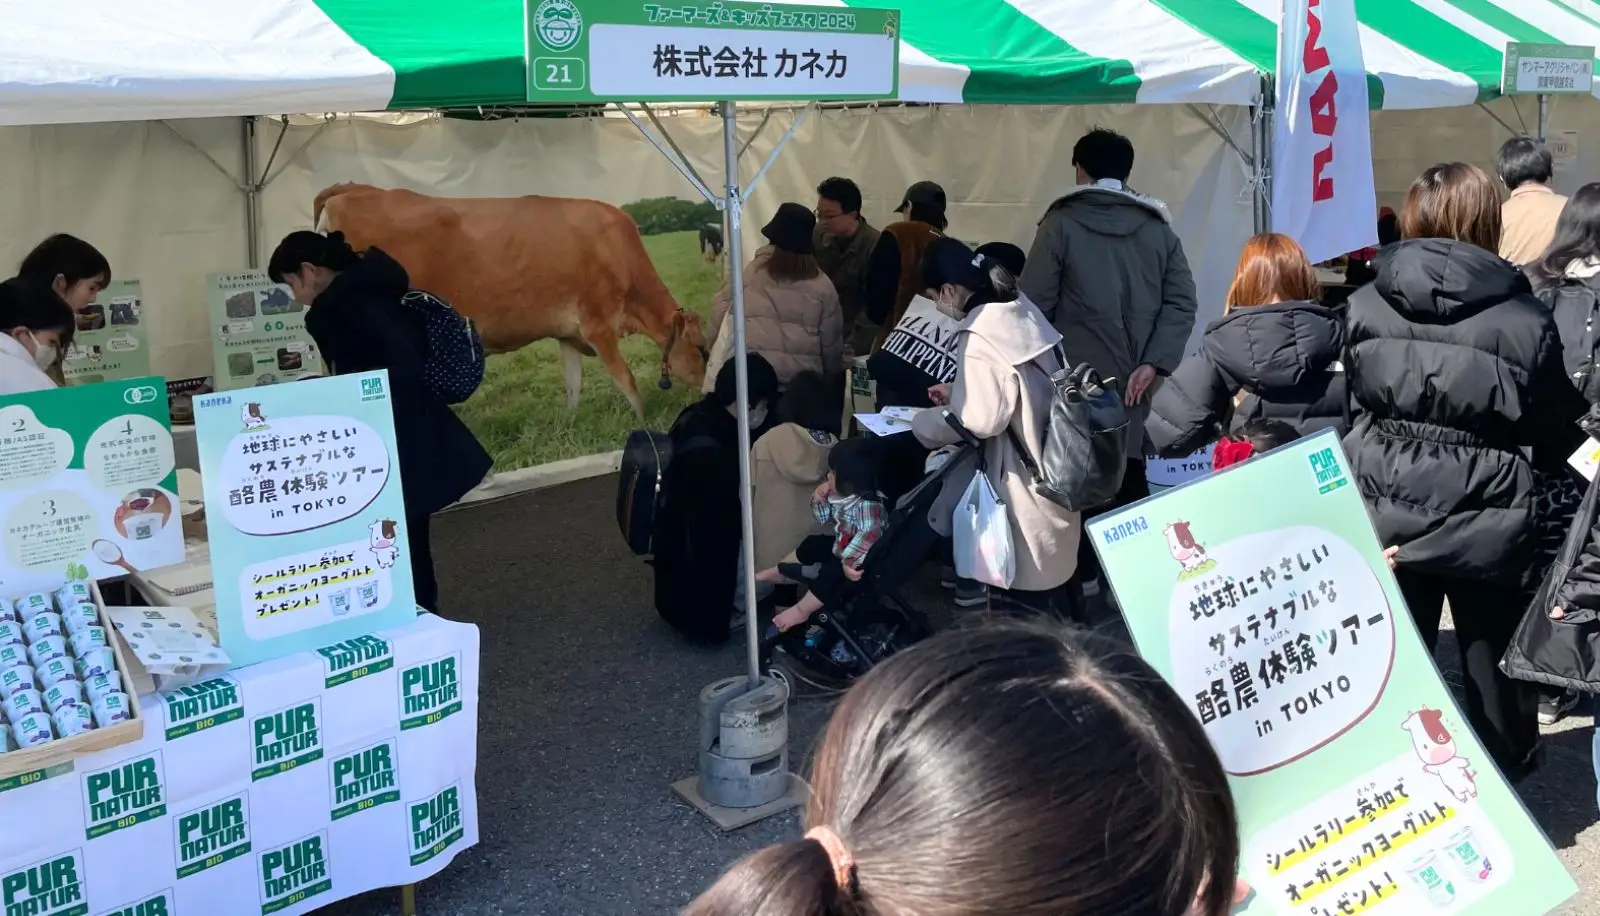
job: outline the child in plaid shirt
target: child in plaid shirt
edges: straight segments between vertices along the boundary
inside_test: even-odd
[[[819,523],[832,526],[836,534],[809,536],[793,553],[797,563],[819,566],[817,578],[805,580],[809,592],[793,606],[776,614],[773,623],[781,631],[803,624],[835,594],[845,580],[859,581],[867,554],[887,527],[889,509],[877,486],[876,460],[870,439],[851,439],[842,441],[830,451],[828,478],[814,490],[811,510]],[[795,584],[776,567],[758,572],[757,579],[762,582]]]

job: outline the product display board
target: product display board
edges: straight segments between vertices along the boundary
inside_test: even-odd
[[[1472,731],[1436,672],[1387,565],[1336,435],[1328,431],[1091,521],[1087,527],[1142,655],[1169,681],[1203,725],[1230,776],[1241,827],[1241,875],[1255,890],[1247,916],[1320,916],[1324,914],[1524,916],[1547,913],[1576,892],[1575,885]]]
[[[150,916],[294,916],[376,888],[414,883],[437,873],[479,839],[475,787],[479,637],[477,628],[426,615],[406,626],[247,668],[170,693],[143,697],[144,739],[0,783],[0,913],[36,916],[93,916],[134,913]]]
[[[150,353],[146,343],[142,311],[143,299],[139,280],[118,280],[110,283],[84,312],[80,313],[72,344],[64,355],[63,374],[69,384],[79,385],[141,377],[150,375]]]
[[[5,541],[0,556],[0,595],[59,588],[64,581],[113,577],[181,562],[184,556],[172,441],[162,379],[149,377],[28,393],[0,398],[0,533]]]
[[[263,270],[208,275],[208,300],[216,389],[220,391],[266,385],[324,374],[320,355],[305,326],[305,307],[292,299],[286,286],[272,283]]]
[[[526,0],[528,100],[543,103],[622,101],[760,99],[891,99],[898,93],[899,10],[716,1],[660,4],[626,0]]]
[[[379,371],[195,398],[195,420],[208,527],[220,644],[236,665],[247,665],[404,623],[416,613],[387,373]]]

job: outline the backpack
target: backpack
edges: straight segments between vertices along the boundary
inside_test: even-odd
[[[472,321],[459,313],[447,302],[423,290],[412,290],[403,295],[401,302],[421,315],[425,327],[428,347],[423,372],[426,384],[448,404],[462,403],[475,392],[483,380],[485,369],[485,355],[481,339]]]
[[[1564,366],[1569,380],[1590,405],[1600,403],[1600,380],[1595,377],[1595,368],[1600,356],[1596,351],[1596,326],[1600,321],[1600,302],[1593,287],[1583,280],[1564,277],[1560,282],[1540,289],[1536,296],[1550,308],[1562,345]]]
[[[1081,512],[1112,503],[1120,489],[1127,464],[1126,432],[1129,421],[1123,400],[1109,380],[1103,380],[1087,362],[1070,369],[1059,344],[1053,349],[1062,368],[1049,374],[1052,390],[1041,456],[1037,462],[1012,428],[1006,429],[1019,456],[1034,481],[1035,492],[1065,509]]]
[[[653,554],[654,531],[662,499],[663,481],[673,453],[672,441],[668,434],[638,428],[629,433],[622,455],[616,503],[617,523],[626,543],[636,556]]]

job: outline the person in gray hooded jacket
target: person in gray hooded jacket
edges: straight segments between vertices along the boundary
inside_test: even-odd
[[[1135,155],[1131,142],[1113,131],[1097,128],[1078,140],[1072,154],[1080,186],[1053,203],[1042,218],[1018,286],[1061,333],[1069,364],[1090,363],[1103,377],[1114,378],[1130,410],[1128,429],[1128,467],[1119,496],[1107,509],[1147,496],[1143,460],[1146,453],[1144,426],[1153,381],[1178,367],[1195,321],[1196,295],[1191,271],[1164,203],[1136,193],[1126,186]]]

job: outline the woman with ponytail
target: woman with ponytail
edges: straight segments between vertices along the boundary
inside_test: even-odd
[[[814,760],[804,838],[758,851],[742,860],[684,911],[694,916],[1224,916],[1245,889],[1234,882],[1239,856],[1236,817],[1226,775],[1200,724],[1171,687],[1129,648],[1084,630],[1035,621],[1006,621],[942,634],[891,657],[854,684],[832,716]]]
[[[308,306],[305,323],[332,375],[344,375],[387,369],[406,514],[408,540],[417,605],[436,612],[438,599],[429,535],[429,516],[461,498],[490,471],[491,459],[466,426],[423,378],[430,345],[422,316],[400,300],[410,289],[407,271],[378,248],[357,254],[338,231],[327,235],[302,230],[286,236],[273,253],[267,269],[272,281],[287,285],[296,301]]]
[[[913,433],[922,444],[933,449],[961,441],[944,416],[948,412],[983,443],[986,469],[995,491],[1006,502],[1015,554],[1015,575],[1010,589],[990,589],[990,605],[1066,616],[1074,610],[1065,586],[1077,567],[1080,516],[1037,494],[1027,461],[1040,461],[1053,389],[1049,375],[1062,368],[1061,335],[1030,301],[1018,293],[1014,276],[993,257],[974,252],[954,239],[937,239],[929,247],[922,264],[922,287],[935,292],[938,310],[959,320],[955,333],[956,375],[953,384],[932,386],[929,398],[942,408],[922,411],[913,420]],[[948,535],[953,510],[972,477],[958,469],[945,475],[946,484],[929,518],[935,532]]]

